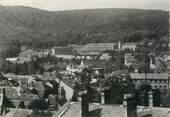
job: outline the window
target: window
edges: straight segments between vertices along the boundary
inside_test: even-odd
[[[168,88],[166,87],[168,86],[164,86],[164,89]]]

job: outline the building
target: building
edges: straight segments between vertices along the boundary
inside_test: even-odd
[[[137,106],[137,117],[170,117],[170,108],[153,107],[152,109],[149,109],[149,107],[141,106]]]
[[[46,57],[52,54],[52,53],[51,49],[43,49],[38,52],[38,57],[42,58],[40,57]]]
[[[130,66],[134,63],[136,63],[136,61],[135,57],[131,54],[125,54],[124,59],[124,64],[129,67]]]
[[[19,55],[19,57],[31,57],[29,58],[33,57],[37,57],[38,55],[38,51],[31,49],[27,49],[29,50],[22,51]]]
[[[75,73],[79,73],[85,68],[89,66],[85,65],[83,61],[82,60],[80,65],[77,65],[71,64],[66,67],[66,72],[67,70],[68,74],[74,75]]]
[[[104,53],[100,56],[100,60],[108,60],[112,57],[107,53]]]
[[[64,112],[66,113],[63,113],[62,117],[127,117],[127,112],[126,107],[119,105],[111,105],[101,104],[97,104],[93,103],[89,104],[89,115],[83,116],[81,116],[81,113],[83,113],[81,109],[83,105],[82,106],[80,102],[74,102],[70,104],[68,109]]]
[[[127,49],[135,51],[135,50],[137,46],[137,44],[135,43],[126,43],[122,44],[122,50],[126,50]]]
[[[97,55],[98,55],[103,52],[110,50],[114,50],[117,44],[113,43],[91,43],[87,44],[82,47],[78,49],[77,50],[79,54],[84,55],[89,55],[93,56],[94,54],[94,56]]]
[[[124,100],[123,105],[109,104],[102,103],[104,101],[101,101],[101,103],[93,103],[89,103],[87,99],[88,98],[86,94],[87,94],[86,90],[81,90],[83,91],[79,91],[79,101],[77,102],[68,102],[60,112],[53,116],[56,117],[131,117],[133,116],[129,116],[128,111],[127,100]],[[102,98],[101,96],[101,100],[103,100]]]
[[[153,92],[151,91],[149,92],[148,93],[148,98],[149,106],[137,106],[137,110],[136,108],[137,112],[137,117],[170,117],[170,108],[160,107],[154,107],[153,104]]]
[[[29,48],[25,45],[24,45],[20,47],[20,50],[23,51],[27,50]]]
[[[8,61],[12,63],[16,63],[18,61],[18,57],[15,57],[11,58],[6,58],[6,61]]]
[[[168,89],[170,86],[170,78],[168,74],[169,73],[147,73],[149,74],[141,73],[130,73],[130,76],[133,81],[134,82],[136,86],[140,86],[141,84],[145,83],[145,79],[146,81],[146,83],[152,86],[152,89]],[[146,75],[146,79],[145,77]]]
[[[52,48],[52,56],[55,56],[57,58],[68,59],[72,59],[74,56],[74,50],[70,47],[65,46],[63,47],[56,47]]]
[[[8,61],[12,63],[16,63],[20,64],[27,63],[31,62],[31,58],[25,57],[16,57],[14,58],[6,58],[6,61]]]

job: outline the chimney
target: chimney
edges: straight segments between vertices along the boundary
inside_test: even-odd
[[[148,92],[149,102],[149,108],[152,109],[153,107],[153,92],[151,91]]]
[[[118,50],[121,51],[122,49],[121,41],[119,41],[118,44]]]
[[[127,106],[127,96],[128,95],[124,94],[123,101],[123,106]]]
[[[78,100],[80,101],[80,117],[87,117],[89,113],[89,105],[88,100],[87,91],[85,90],[83,91],[79,91],[79,96]]]
[[[101,104],[105,104],[105,95],[104,91],[101,91]]]

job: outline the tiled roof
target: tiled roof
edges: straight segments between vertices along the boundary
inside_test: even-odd
[[[118,105],[107,105],[93,104],[89,104],[89,109],[90,111],[89,116],[86,117],[100,117],[98,116],[103,117],[126,117],[126,108],[122,106]],[[76,102],[74,103],[72,103],[68,109],[63,115],[62,117],[81,117],[80,114],[80,110],[81,108],[80,103]]]
[[[149,108],[150,107],[137,106],[137,113],[138,117],[143,117],[149,113],[153,116],[150,117],[170,117],[170,108],[165,108],[157,107],[153,107],[151,111]]]
[[[17,89],[12,88],[10,89],[6,89],[5,92],[5,96],[10,99],[19,100],[39,100],[40,99],[37,95],[31,94],[25,94],[17,95]]]
[[[38,90],[44,91],[45,89],[43,84],[42,81],[39,81],[35,82],[35,89]]]
[[[147,79],[152,79],[155,80],[153,79],[162,80],[168,80],[168,73],[151,73],[147,74],[146,80]],[[145,73],[130,73],[130,77],[135,80],[141,80],[145,79]]]

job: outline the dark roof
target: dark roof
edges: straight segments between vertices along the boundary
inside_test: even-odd
[[[19,100],[39,100],[40,99],[37,95],[33,94],[24,94],[18,95],[17,93],[17,89],[12,88],[10,89],[6,89],[5,92],[5,96],[10,99]]]
[[[90,61],[85,61],[85,65],[95,68],[105,68],[111,66],[111,64],[109,62],[101,60],[88,60]]]
[[[168,80],[168,73],[151,73],[147,74],[147,77],[146,78],[150,80],[156,80],[154,79],[159,80]],[[130,77],[135,80],[141,80],[145,79],[145,73],[130,73]]]
[[[66,47],[57,47],[53,48],[55,49],[55,55],[73,55],[74,53],[73,49],[70,47],[64,46]]]

